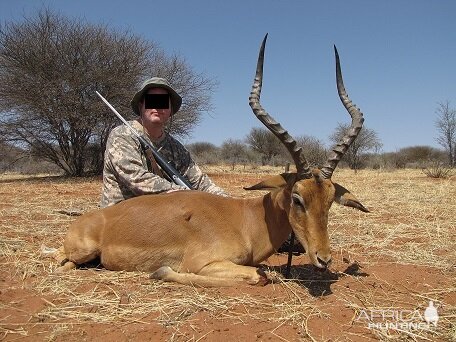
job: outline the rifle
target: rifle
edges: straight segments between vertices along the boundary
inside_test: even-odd
[[[97,90],[96,93],[101,99],[113,112],[131,131],[139,140],[142,146],[144,146],[146,154],[149,156],[153,156],[158,164],[165,173],[173,182],[177,184],[185,187],[188,189],[193,189],[191,184],[159,153],[151,143],[150,143],[131,126],[116,110]]]

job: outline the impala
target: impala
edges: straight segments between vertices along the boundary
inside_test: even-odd
[[[264,284],[268,282],[267,274],[256,266],[275,252],[293,231],[304,247],[314,265],[319,268],[326,269],[331,261],[328,231],[328,212],[333,202],[358,209],[364,212],[369,212],[347,189],[331,181],[331,176],[338,163],[358,134],[363,125],[363,115],[352,103],[344,89],[338,54],[335,48],[337,89],[342,102],[352,118],[352,124],[347,134],[333,150],[324,166],[320,169],[311,170],[301,148],[296,147],[296,141],[262,107],[260,103],[266,35],[260,49],[255,77],[249,101],[251,108],[258,119],[280,139],[292,156],[297,171],[274,176],[246,189],[251,190],[270,190],[265,196],[254,198],[230,198],[197,191],[182,191],[157,195],[146,195],[129,199],[112,206],[90,212],[82,216],[71,225],[61,248],[54,255],[62,264],[56,271],[62,272],[99,257],[103,266],[110,270],[120,270],[153,272],[151,278],[203,286],[228,286],[244,282],[251,284]]]

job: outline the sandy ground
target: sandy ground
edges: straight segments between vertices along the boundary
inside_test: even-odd
[[[263,287],[244,285],[233,288],[198,288],[150,280],[148,274],[137,272],[111,272],[95,265],[60,275],[53,273],[57,264],[39,253],[41,245],[57,247],[62,243],[67,227],[75,218],[58,211],[89,211],[97,206],[101,183],[99,179],[67,179],[59,177],[24,177],[16,175],[2,175],[0,181],[0,341],[221,341],[374,341],[379,340],[456,341],[456,179],[435,180],[425,177],[420,171],[408,170],[391,172],[363,171],[356,174],[347,170],[336,171],[334,179],[350,189],[373,213],[367,214],[335,205],[331,208],[329,228],[334,260],[329,272],[316,271],[305,254],[294,256],[290,279],[283,278],[287,256],[283,254],[274,255],[264,262],[264,267],[280,280]],[[235,196],[244,197],[261,195],[242,190],[242,185],[250,185],[278,170],[236,170],[220,167],[207,170],[215,181]],[[440,317],[436,325],[426,323],[424,313],[432,300]]]

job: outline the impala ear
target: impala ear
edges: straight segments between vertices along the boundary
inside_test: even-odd
[[[281,173],[283,174],[273,176],[266,179],[252,186],[248,187],[244,187],[245,190],[272,190],[282,188],[294,184],[296,180],[296,173]]]
[[[364,212],[369,212],[369,210],[363,206],[359,200],[345,188],[337,183],[333,183],[335,187],[336,191],[335,192],[335,201],[339,204],[357,209]]]

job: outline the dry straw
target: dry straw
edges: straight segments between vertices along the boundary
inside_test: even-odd
[[[133,272],[114,272],[93,268],[57,275],[52,272],[56,264],[40,255],[40,245],[57,247],[62,243],[67,227],[75,217],[59,214],[59,210],[74,210],[85,212],[98,207],[100,181],[96,179],[73,180],[49,176],[25,177],[6,174],[0,178],[0,257],[4,283],[10,288],[1,288],[2,293],[17,289],[27,289],[45,302],[43,308],[30,316],[30,321],[19,322],[11,317],[18,309],[16,302],[0,301],[0,311],[9,312],[8,316],[0,315],[0,337],[18,338],[31,335],[40,326],[40,334],[50,341],[72,332],[84,332],[86,324],[108,324],[127,325],[133,323],[160,326],[168,331],[168,340],[192,340],[191,329],[200,323],[198,314],[204,314],[207,320],[221,321],[228,326],[266,322],[270,328],[267,336],[277,340],[288,339],[281,333],[289,327],[303,340],[354,340],[375,339],[391,341],[456,340],[456,241],[456,179],[428,179],[418,170],[404,170],[391,172],[361,171],[356,174],[348,170],[337,170],[332,178],[351,190],[373,212],[367,215],[335,205],[331,208],[329,228],[334,256],[334,271],[331,275],[315,273],[304,256],[296,260],[302,265],[293,269],[294,281],[285,281],[273,259],[269,263],[270,271],[277,281],[266,289],[252,290],[247,286],[237,291],[218,289],[202,289],[148,280],[148,274]],[[424,311],[429,300],[433,300],[439,307],[441,313],[438,330],[416,330],[412,331],[368,329],[355,320],[362,310],[389,308],[399,308]],[[207,169],[216,182],[236,196],[245,197],[259,194],[242,190],[242,186],[249,185],[270,174],[282,172],[282,168],[266,169],[237,167],[233,172],[230,165]],[[413,267],[420,270],[431,269],[436,278],[423,280],[422,284],[410,280],[406,273],[390,279],[384,269],[389,266],[408,271]],[[316,322],[333,325],[336,333],[324,335]],[[212,334],[206,331],[197,338],[203,340]],[[341,317],[341,310],[348,315]]]

